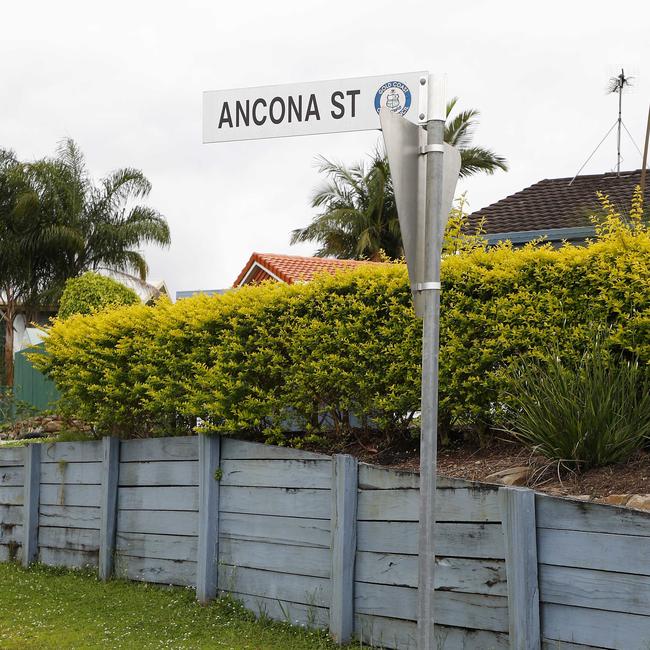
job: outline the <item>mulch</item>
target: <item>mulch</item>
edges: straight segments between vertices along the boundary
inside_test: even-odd
[[[440,475],[488,483],[487,477],[496,472],[514,467],[531,466],[534,472],[526,485],[539,491],[555,495],[588,497],[596,501],[614,494],[650,494],[650,451],[640,451],[627,462],[589,470],[582,473],[577,473],[564,466],[549,462],[541,456],[532,454],[529,450],[515,443],[500,440],[485,447],[467,443],[447,448],[440,448],[438,452],[438,471]],[[362,461],[400,469],[417,470],[419,466],[419,450],[415,444],[406,448],[378,451],[356,444],[344,451],[356,456]]]

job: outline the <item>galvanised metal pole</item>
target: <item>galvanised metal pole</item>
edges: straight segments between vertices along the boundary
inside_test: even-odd
[[[431,76],[429,80],[429,115],[430,119],[427,123],[427,144],[424,148],[427,158],[426,181],[425,254],[423,268],[423,284],[418,288],[423,294],[422,382],[421,412],[420,473],[418,596],[418,650],[432,650],[436,648],[434,633],[434,580],[435,558],[434,540],[437,448],[438,374],[440,294],[440,270],[443,229],[442,200],[443,176],[443,150],[445,115],[445,89],[444,78]]]

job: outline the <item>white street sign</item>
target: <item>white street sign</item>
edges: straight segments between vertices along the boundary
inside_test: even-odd
[[[425,123],[428,118],[427,103],[429,76],[427,72],[410,72],[390,75],[227,90],[209,91],[203,93],[203,142],[206,143],[380,129],[379,110],[384,108],[404,117],[412,123]]]

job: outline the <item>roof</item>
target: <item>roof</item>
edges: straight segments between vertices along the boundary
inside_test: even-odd
[[[552,239],[589,237],[594,232],[589,216],[601,211],[596,192],[608,195],[611,202],[623,211],[629,210],[634,188],[640,184],[641,170],[623,172],[619,175],[612,173],[579,176],[574,179],[568,178],[546,179],[473,213],[468,216],[469,227],[475,229],[484,218],[483,228],[489,239],[503,239],[505,235],[522,235],[521,240],[530,239],[546,234]],[[645,202],[650,201],[650,183],[645,190]],[[530,233],[529,237],[524,237],[522,233]]]
[[[205,290],[183,290],[177,291],[175,295],[176,301],[192,297],[196,295],[204,295],[210,297],[216,295],[221,295],[225,293],[228,289],[207,289]]]
[[[373,264],[373,262],[354,260],[345,260],[333,258],[305,257],[301,256],[254,252],[234,282],[234,287],[261,282],[265,280],[273,279],[290,284],[297,282],[303,282],[311,280],[316,273],[327,272],[333,273],[340,270],[349,269],[364,265]]]
[[[144,304],[148,304],[160,297],[162,295],[169,296],[169,290],[164,280],[150,281],[140,280],[138,277],[125,273],[108,269],[103,269],[98,271],[100,274],[110,278],[133,290]]]

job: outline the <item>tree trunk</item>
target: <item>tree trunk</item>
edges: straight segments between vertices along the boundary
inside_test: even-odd
[[[7,311],[4,318],[5,326],[4,356],[5,384],[8,387],[13,387],[14,381],[14,360],[13,356],[14,344],[14,320],[15,316],[12,311]]]

